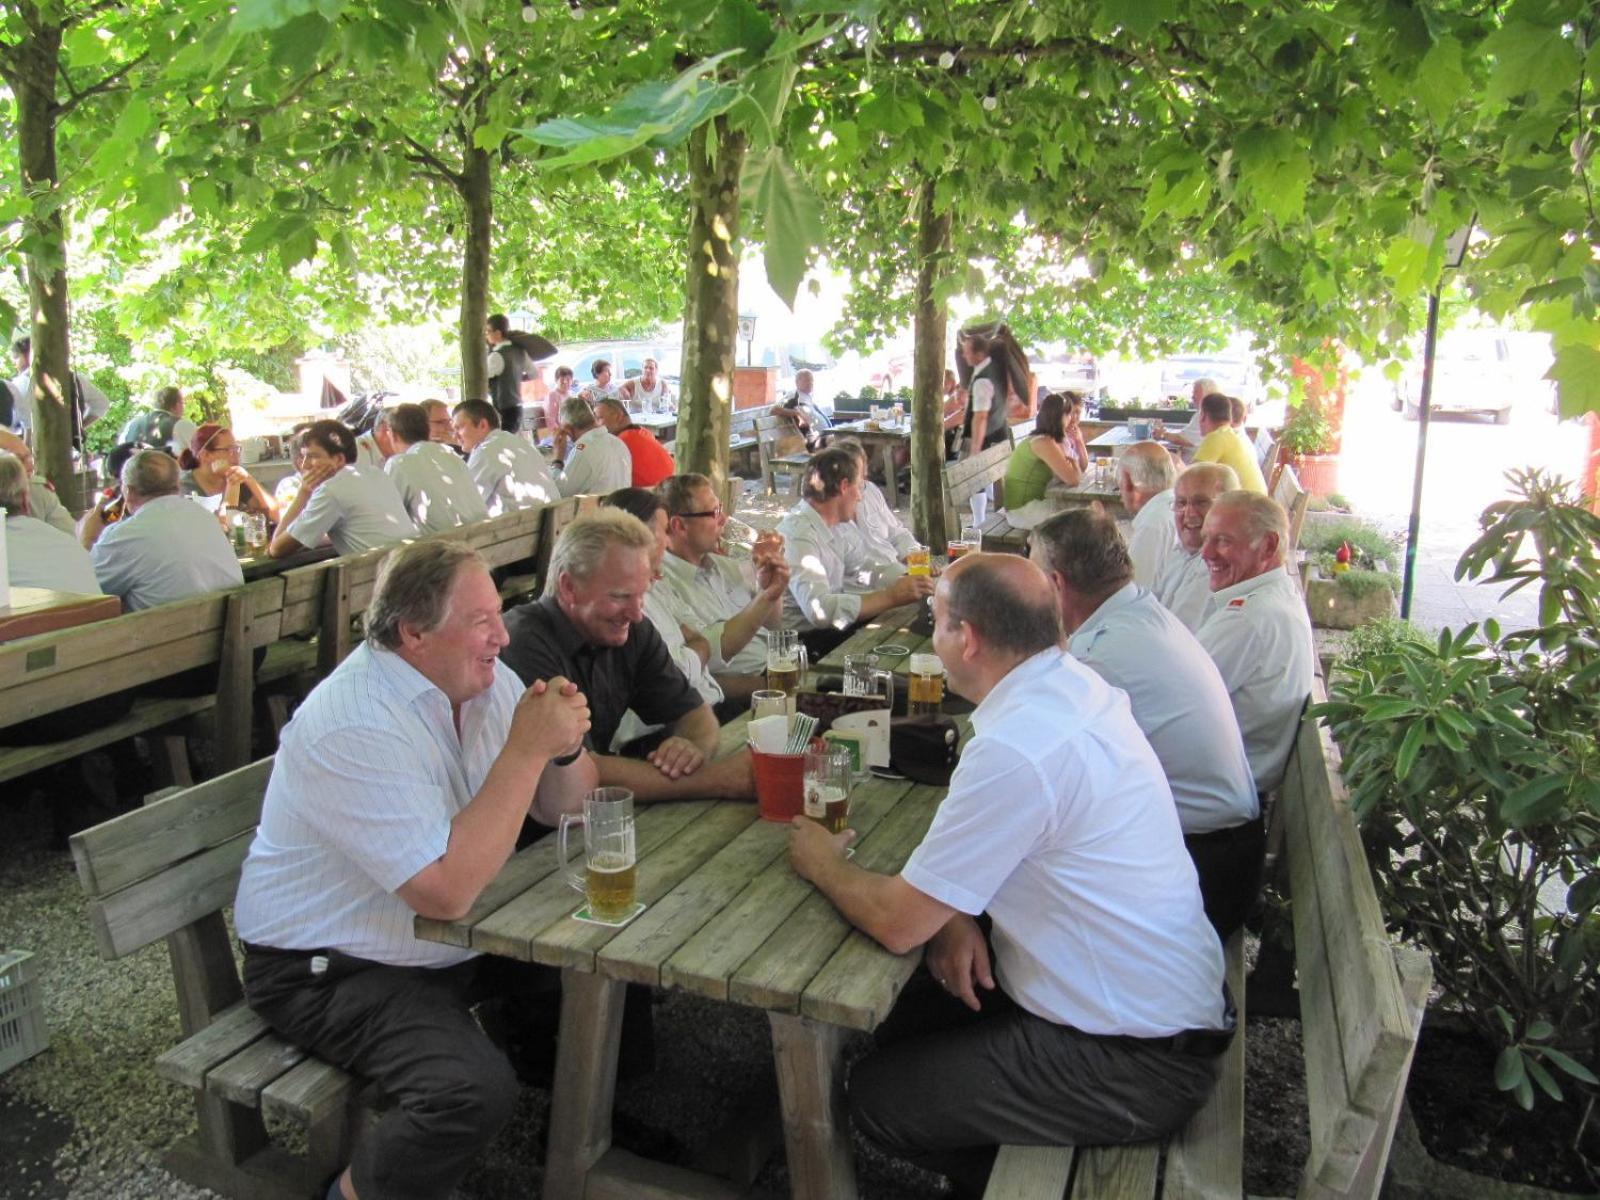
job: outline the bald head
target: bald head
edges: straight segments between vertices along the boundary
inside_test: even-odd
[[[968,625],[987,652],[1005,658],[1023,659],[1060,644],[1061,634],[1054,592],[1043,570],[1027,559],[1016,555],[982,553],[966,555],[942,575],[935,597],[943,600],[943,623],[951,628]]]
[[[1154,497],[1172,487],[1176,476],[1176,471],[1169,453],[1158,442],[1144,441],[1128,447],[1119,461],[1119,490],[1130,515],[1135,515]]]

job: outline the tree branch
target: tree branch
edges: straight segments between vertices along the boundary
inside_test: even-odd
[[[122,85],[128,74],[149,56],[149,51],[144,51],[113,72],[87,88],[79,89],[74,87],[66,70],[61,70],[60,77],[69,95],[66,101],[53,105],[53,112],[57,119],[67,116],[74,111],[87,99],[116,89]]]
[[[397,136],[413,151],[404,156],[407,160],[422,166],[439,178],[459,190],[464,186],[465,181],[464,174],[453,170],[435,155],[431,150],[402,130],[396,129]]]

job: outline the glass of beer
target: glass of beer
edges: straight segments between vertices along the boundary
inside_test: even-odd
[[[831,746],[824,749],[811,749],[806,752],[804,766],[804,812],[807,817],[822,825],[831,833],[843,832],[848,823],[852,778],[851,759],[848,752]]]
[[[752,692],[751,717],[752,722],[768,716],[788,714],[788,696],[782,691],[762,689]]]
[[[250,553],[258,555],[266,551],[268,543],[268,525],[266,513],[254,512],[246,516],[246,543]]]
[[[590,916],[599,921],[619,921],[631,915],[636,903],[635,823],[632,792],[626,788],[600,787],[586,794],[582,814],[561,814],[558,836],[558,861],[570,885],[587,897]],[[577,823],[583,825],[585,854],[582,872],[568,859],[568,830]]]
[[[909,670],[908,715],[932,715],[940,712],[944,695],[945,671],[942,661],[937,654],[919,653],[911,655]]]
[[[789,699],[789,711],[793,713],[793,698],[799,690],[807,668],[806,647],[800,642],[798,632],[793,630],[777,630],[771,632],[768,639],[766,679],[768,689],[784,693]]]
[[[908,574],[915,577],[929,577],[932,573],[932,561],[930,551],[923,547],[918,547],[907,554],[906,562]]]

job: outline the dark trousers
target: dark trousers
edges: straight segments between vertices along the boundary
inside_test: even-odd
[[[1224,943],[1246,920],[1260,890],[1266,838],[1264,818],[1259,816],[1252,821],[1231,828],[1203,834],[1185,835],[1185,845],[1196,867],[1206,914]]]
[[[520,1089],[513,1068],[475,1022],[470,1009],[477,1000],[509,990],[533,992],[555,973],[542,968],[518,970],[523,965],[479,957],[447,968],[394,967],[332,952],[326,973],[312,975],[309,954],[246,946],[244,987],[249,1005],[281,1036],[334,1064],[374,1080],[395,1103],[375,1128],[357,1140],[351,1165],[356,1191],[360,1196],[422,1200],[445,1199],[510,1116]]]
[[[889,1153],[951,1178],[957,1196],[981,1196],[999,1145],[1107,1145],[1157,1139],[1181,1127],[1202,1104],[1214,1085],[1215,1047],[1202,1054],[1174,1047],[1169,1039],[1096,1036],[1044,1020],[1020,1008],[999,990],[980,994],[982,1012],[974,1013],[919,971],[877,1034],[878,1048],[855,1066],[847,1086],[851,1113],[864,1135]]]
[[[522,416],[521,407],[512,407],[510,408],[498,408],[497,412],[499,416],[500,426],[506,432],[515,434],[520,431]]]

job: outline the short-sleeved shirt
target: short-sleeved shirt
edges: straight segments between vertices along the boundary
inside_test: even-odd
[[[677,472],[674,458],[657,439],[651,431],[635,425],[629,425],[616,435],[628,449],[631,461],[631,482],[633,487],[652,488]]]
[[[1188,552],[1180,543],[1174,553],[1168,556],[1159,573],[1153,590],[1159,600],[1187,629],[1197,631],[1211,609],[1211,594],[1209,572],[1199,552]]]
[[[1302,709],[1313,685],[1314,647],[1308,612],[1298,582],[1280,567],[1213,593],[1213,608],[1195,635],[1217,665],[1232,701],[1257,788],[1264,793],[1279,785],[1300,723]]]
[[[785,537],[785,557],[791,571],[788,591],[784,601],[783,620],[785,627],[795,629],[829,628],[844,630],[859,620],[862,594],[850,586],[862,587],[861,573],[869,566],[860,558],[861,546],[855,539],[837,534],[807,501],[803,501],[784,517],[777,529]]]
[[[721,652],[725,622],[743,612],[759,594],[754,564],[750,558],[735,558],[719,553],[706,554],[699,568],[669,551],[662,560],[662,578],[652,587],[651,596],[658,593],[679,622],[700,631],[709,641],[712,655],[708,666],[712,671],[748,675],[763,672],[766,662],[766,639],[764,630],[759,632],[729,660]]]
[[[667,726],[700,707],[703,701],[675,663],[651,621],[643,620],[631,626],[627,642],[619,647],[590,645],[561,608],[555,596],[546,596],[513,609],[504,620],[511,639],[500,657],[526,685],[560,675],[576,682],[588,700],[592,725],[585,744],[602,754],[608,752],[624,713],[631,708],[647,725]]]
[[[880,487],[870,480],[863,480],[860,501],[853,523],[862,538],[865,557],[875,563],[891,563],[902,559],[919,545],[915,537],[890,507]]]
[[[632,456],[622,441],[602,427],[596,426],[579,437],[569,449],[565,466],[557,476],[556,481],[563,496],[586,494],[603,495],[631,485],[633,466]]]
[[[518,436],[497,429],[491,431],[470,453],[467,465],[491,516],[499,516],[506,512],[552,502],[560,498],[560,492],[542,456],[532,443]]]
[[[1107,598],[1069,638],[1069,653],[1112,685],[1127,692],[1135,719],[1156,754],[1171,787],[1184,834],[1200,834],[1233,827],[1259,816],[1259,801],[1238,724],[1218,669],[1199,642],[1150,592],[1132,582]]]
[[[104,592],[121,597],[125,609],[138,610],[208,592],[242,586],[244,577],[238,559],[216,516],[190,498],[178,495],[156,497],[103,531],[90,551],[97,577]]]
[[[468,523],[488,519],[487,506],[465,462],[447,446],[429,441],[411,445],[385,462],[384,471],[399,493],[406,510],[421,534],[441,532]]]
[[[452,820],[476,795],[505,745],[522,688],[509,668],[498,663],[491,689],[461,706],[461,735],[456,734],[449,697],[397,654],[363,644],[311,692],[283,733],[264,800],[261,819],[242,872],[234,915],[239,936],[249,943],[286,949],[333,949],[391,965],[443,967],[474,956],[474,951],[418,940],[413,933],[414,913],[394,892],[447,851]]]
[[[85,595],[98,595],[102,593],[90,556],[75,537],[29,515],[16,514],[5,517],[6,563],[9,584],[13,587],[31,587]]]
[[[392,481],[382,472],[366,466],[347,465],[321,484],[286,531],[303,546],[316,547],[326,535],[340,555],[355,554],[417,536],[418,531]]]
[[[1193,463],[1219,462],[1233,468],[1237,475],[1242,489],[1265,495],[1267,487],[1253,446],[1230,426],[1215,429],[1202,440],[1193,457]]]
[[[1134,579],[1142,587],[1153,588],[1167,558],[1179,550],[1173,513],[1174,489],[1168,488],[1149,499],[1132,519],[1128,547],[1134,570]]]
[[[34,476],[29,480],[29,502],[32,515],[54,528],[75,536],[76,524],[70,511],[63,505],[55,492],[42,477]]]
[[[1096,1035],[1165,1036],[1185,1030],[1224,1028],[1222,948],[1203,911],[1198,882],[1161,766],[1133,719],[1126,696],[1059,649],[1049,649],[1015,666],[985,697],[972,716],[974,733],[926,835],[901,872],[906,883],[961,912],[990,915],[997,980],[1019,1005],[1037,1016]]]

